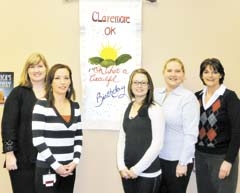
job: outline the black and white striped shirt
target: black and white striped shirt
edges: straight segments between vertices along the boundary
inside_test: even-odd
[[[82,147],[82,136],[81,121],[80,108],[77,102],[70,101],[71,107],[71,117],[69,122],[66,122],[63,118],[58,112],[55,107],[49,106],[49,103],[45,100],[39,100],[34,107],[32,120],[32,124],[33,144],[38,150],[37,161],[37,166],[46,168],[51,167],[55,170],[60,166],[67,164],[73,161],[77,164],[79,163]]]

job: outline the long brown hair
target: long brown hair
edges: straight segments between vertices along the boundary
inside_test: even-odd
[[[135,97],[132,91],[133,78],[136,74],[141,73],[139,74],[144,74],[147,78],[149,87],[146,98],[145,99],[143,105],[151,106],[149,105],[153,104],[154,99],[153,95],[154,89],[154,87],[152,79],[150,75],[145,69],[141,68],[137,69],[135,69],[131,74],[129,78],[128,87],[128,93],[131,100],[133,100]]]
[[[64,68],[68,70],[70,78],[71,83],[70,84],[68,91],[66,93],[65,97],[70,100],[71,99],[75,100],[75,91],[73,86],[72,73],[72,72],[69,66],[64,64],[54,64],[49,71],[47,78],[46,87],[46,94],[45,96],[51,106],[52,105],[54,104],[54,98],[52,88],[52,84],[55,74],[58,69],[60,69]]]

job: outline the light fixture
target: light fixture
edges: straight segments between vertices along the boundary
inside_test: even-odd
[[[158,1],[156,0],[146,0],[151,2],[153,3]]]

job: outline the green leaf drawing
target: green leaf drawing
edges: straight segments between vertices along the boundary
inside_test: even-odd
[[[93,57],[89,58],[89,63],[92,64],[96,64],[94,65],[101,64],[102,61],[104,61],[104,59],[100,57]]]
[[[127,54],[123,54],[121,55],[117,58],[115,62],[117,66],[118,65],[122,63],[125,63],[126,62],[132,58],[131,55]]]
[[[110,59],[105,59],[107,60],[104,60],[99,64],[103,67],[108,68],[108,67],[116,64],[114,60]]]

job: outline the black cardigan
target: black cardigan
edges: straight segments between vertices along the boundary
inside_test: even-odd
[[[5,102],[2,120],[2,130],[3,154],[10,151],[14,151],[17,161],[18,168],[28,168],[33,167],[36,159],[36,154],[37,152],[32,143],[32,114],[33,108],[37,100],[31,88],[20,86],[16,86],[12,91],[7,98],[6,102]]]

